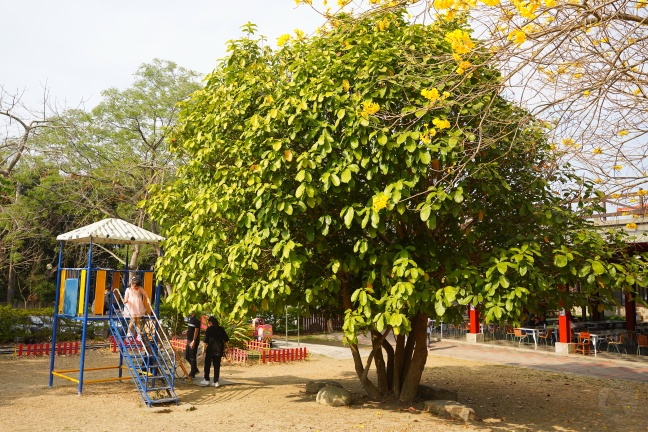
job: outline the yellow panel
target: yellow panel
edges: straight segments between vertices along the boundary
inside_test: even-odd
[[[149,299],[152,299],[153,276],[153,272],[146,272],[145,274],[144,272],[144,277],[143,286],[144,290],[148,296]],[[151,307],[147,306],[148,311],[151,312]]]
[[[106,286],[106,276],[107,272],[104,270],[98,270],[96,274],[95,294],[94,307],[93,313],[96,315],[102,315],[104,307],[104,293]]]
[[[86,282],[86,278],[87,270],[82,270],[81,273],[80,279],[79,302],[78,313],[79,315],[83,315],[85,306],[85,296]]]
[[[66,270],[61,270],[60,275],[60,284],[59,291],[60,289],[59,297],[58,314],[62,314],[63,311],[64,301],[65,284],[66,278]]]

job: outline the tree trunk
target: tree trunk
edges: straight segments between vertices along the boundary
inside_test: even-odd
[[[415,399],[423,370],[425,366],[428,354],[427,339],[427,315],[419,313],[412,321],[412,330],[409,335],[408,340],[408,346],[412,345],[412,355],[407,360],[403,374],[404,374],[399,399],[405,402],[411,402]]]

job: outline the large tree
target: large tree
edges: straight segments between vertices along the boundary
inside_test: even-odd
[[[640,260],[615,261],[625,253],[619,238],[604,239],[583,222],[592,186],[552,169],[553,154],[543,136],[543,124],[500,96],[501,76],[493,67],[458,64],[453,54],[471,51],[474,64],[487,65],[488,51],[468,35],[460,21],[419,25],[406,22],[404,10],[395,10],[358,19],[338,14],[329,29],[307,41],[301,32],[280,39],[283,48],[274,51],[250,34],[229,44],[229,55],[208,78],[205,88],[185,102],[173,141],[175,149],[190,158],[174,185],[157,189],[148,202],[148,210],[167,226],[164,257],[158,261],[159,274],[176,288],[170,300],[180,309],[199,308],[246,317],[258,310],[281,311],[286,304],[342,305],[346,312],[344,327],[360,380],[371,398],[390,394],[407,401],[414,399],[427,356],[426,318],[437,315],[448,321],[460,319],[469,304],[480,309],[488,321],[519,320],[524,309],[556,308],[560,301],[569,305],[595,294],[604,301],[616,289],[628,289],[635,280],[645,283]],[[358,333],[371,333],[374,348],[368,359],[362,359],[356,346]],[[574,297],[556,286],[579,281],[584,298]],[[550,186],[563,183],[580,185],[557,196]],[[374,365],[377,380],[368,379]],[[566,207],[560,199],[579,203]],[[386,335],[393,331],[396,343]]]

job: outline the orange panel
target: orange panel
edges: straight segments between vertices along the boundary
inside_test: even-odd
[[[96,315],[103,315],[104,299],[104,293],[106,286],[106,277],[107,273],[106,270],[98,270],[96,276],[95,293],[94,308],[93,313]]]
[[[145,272],[144,274],[143,287],[144,290],[148,296],[148,298],[152,301],[153,276],[153,272]],[[148,311],[151,312],[151,310],[149,306],[147,306]]]

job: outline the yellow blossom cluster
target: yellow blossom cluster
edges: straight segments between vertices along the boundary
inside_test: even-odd
[[[373,102],[367,101],[362,102],[363,108],[362,114],[365,118],[368,115],[372,115],[379,111],[381,109],[380,108],[379,104]]]
[[[460,75],[462,75],[465,71],[467,69],[473,65],[468,61],[460,61],[456,70],[456,73]]]
[[[421,136],[421,140],[424,144],[428,144],[431,142],[431,138],[435,136],[437,133],[436,129],[432,128],[433,129],[427,129]]]
[[[613,168],[611,169],[618,171],[622,169],[624,167],[621,165],[615,165],[611,167]]]
[[[350,84],[348,80],[344,79],[342,83],[343,87],[345,92],[348,92],[350,88]]]
[[[386,207],[388,202],[388,196],[382,193],[375,196],[373,197],[372,202],[372,206],[375,211],[379,211],[381,209]]]
[[[627,136],[629,132],[626,130],[620,130],[618,134],[620,137]]]
[[[292,37],[288,34],[284,34],[277,38],[277,45],[281,47],[282,46],[286,44],[291,38]]]
[[[445,35],[445,40],[449,42],[453,51],[458,54],[464,54],[470,52],[474,48],[475,44],[470,38],[468,33],[460,29],[455,30]]]
[[[450,128],[450,122],[446,119],[433,118],[432,123],[440,130]]]
[[[421,95],[432,102],[434,102],[438,99],[439,99],[440,95],[437,89],[435,88],[431,88],[433,89],[425,89],[421,91]]]
[[[629,230],[633,230],[637,229],[637,224],[635,223],[628,223],[627,225],[626,223],[626,228],[631,229]]]
[[[579,143],[578,145],[573,138],[565,138],[562,140],[562,144],[567,147],[579,147]]]
[[[511,41],[518,45],[520,45],[526,41],[526,34],[523,30],[517,29],[510,32],[507,38]]]
[[[603,149],[599,147],[594,149],[593,150],[593,154],[603,154]]]
[[[638,189],[637,195],[640,196],[644,196],[648,194],[648,191],[644,189],[640,189],[639,191]]]
[[[383,31],[388,29],[390,25],[390,21],[386,18],[384,18],[376,22],[375,27],[376,27],[378,31]]]

